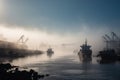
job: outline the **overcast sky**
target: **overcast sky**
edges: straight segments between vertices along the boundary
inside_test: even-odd
[[[1,4],[0,13],[0,22],[1,24],[5,24],[16,25],[26,27],[31,27],[38,28],[43,30],[52,31],[50,32],[55,31],[59,33],[68,32],[73,33],[81,31],[81,30],[83,27],[84,26],[88,26],[89,28],[96,29],[102,27],[103,30],[105,26],[111,30],[118,31],[116,30],[120,29],[120,0],[0,0]]]
[[[120,32],[120,0],[0,0],[0,34],[3,34],[7,39],[11,39],[11,41],[15,41],[23,34],[30,38],[29,41],[29,45],[35,46],[37,45],[38,46],[43,43],[48,44],[60,44],[64,43],[73,44],[73,43],[78,44],[77,49],[84,42],[85,38],[87,38],[90,44],[96,48],[96,44],[99,48],[100,46],[102,41],[101,37],[105,34],[110,34],[111,30],[112,31],[116,32],[119,36]]]

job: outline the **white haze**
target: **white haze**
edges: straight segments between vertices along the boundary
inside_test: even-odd
[[[55,32],[50,33],[44,30],[42,30],[35,28],[27,29],[29,28],[23,28],[19,26],[2,25],[0,25],[0,35],[1,33],[0,39],[1,37],[0,41],[2,39],[4,39],[11,42],[17,42],[17,41],[20,37],[21,35],[25,35],[25,38],[29,38],[28,42],[26,44],[29,48],[30,49],[37,49],[41,50],[46,51],[48,47],[51,47],[55,50],[53,51],[63,50],[72,51],[77,50],[77,52],[80,48],[80,45],[82,45],[87,37],[88,43],[88,44],[92,45],[93,52],[94,51],[95,51],[94,53],[99,50],[103,48],[104,45],[103,44],[102,37],[100,36],[104,35],[104,34],[107,30],[107,29],[103,31],[103,29],[91,29],[87,26],[82,26],[82,28],[80,28],[80,32],[77,33],[73,32],[75,33],[71,33],[67,34],[69,33],[63,35],[59,33]],[[65,46],[61,45],[63,44],[67,44]]]

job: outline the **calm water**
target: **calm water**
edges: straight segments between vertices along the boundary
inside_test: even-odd
[[[98,64],[94,58],[92,61],[93,62],[82,63],[79,59],[78,55],[76,54],[71,53],[69,54],[70,55],[66,54],[63,55],[59,53],[59,56],[56,52],[54,55],[50,57],[45,54],[37,56],[28,57],[19,59],[13,61],[12,64],[18,65],[22,67],[31,68],[39,72],[40,73],[44,73],[42,74],[49,73],[50,75],[50,77],[47,77],[42,80],[120,80],[120,64],[118,63],[114,64],[116,63],[108,64]]]

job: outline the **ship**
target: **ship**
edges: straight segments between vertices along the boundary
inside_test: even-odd
[[[45,52],[47,52],[47,56],[51,58],[54,53],[55,52],[51,49],[53,48],[47,48],[49,49]]]
[[[47,53],[50,54],[55,52],[51,49],[53,48],[48,48]]]
[[[81,48],[79,52],[78,53],[78,54],[80,57],[82,61],[91,61],[92,59],[92,52],[91,48],[90,50],[91,46],[87,44],[87,39],[86,39],[84,44],[81,46],[80,45]]]
[[[98,52],[97,57],[100,57],[102,61],[108,62],[112,62],[115,61],[120,60],[120,39],[117,35],[116,33],[112,32],[111,31],[111,36],[108,36],[106,33],[103,37],[103,38],[106,44],[106,46],[103,50],[99,51],[99,54]]]

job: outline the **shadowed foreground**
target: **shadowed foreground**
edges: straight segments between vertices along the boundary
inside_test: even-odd
[[[20,71],[18,66],[12,66],[11,64],[7,63],[5,64],[1,63],[0,66],[0,79],[3,80],[37,80],[41,78],[43,78],[47,76],[49,76],[49,74],[44,75],[40,75],[35,71],[31,69],[32,70],[28,71],[24,70]]]

